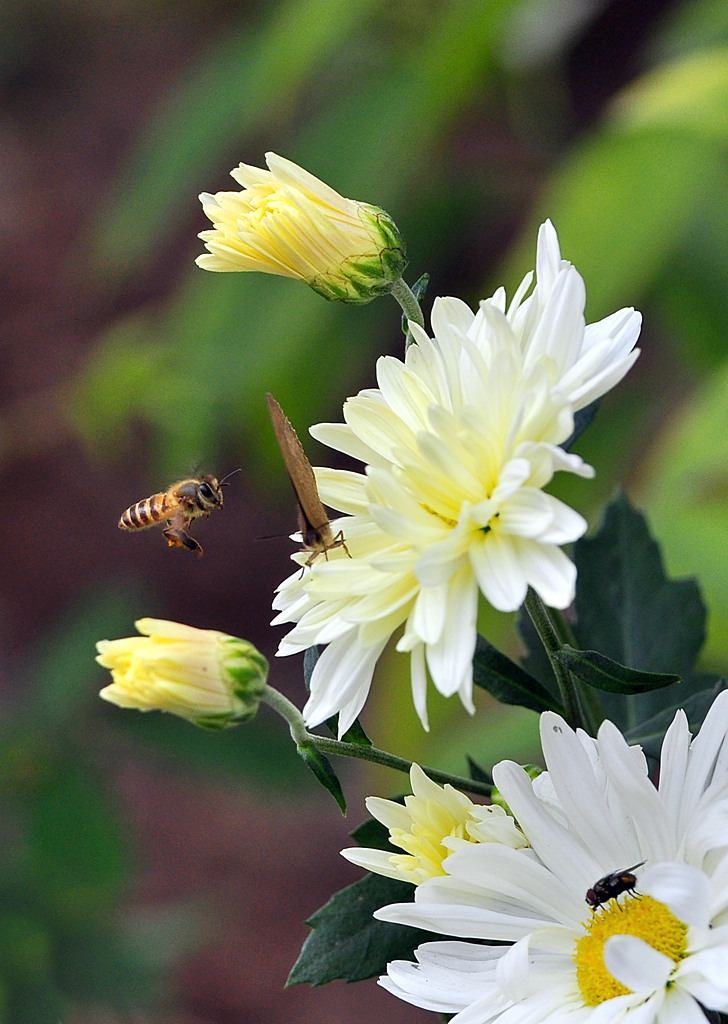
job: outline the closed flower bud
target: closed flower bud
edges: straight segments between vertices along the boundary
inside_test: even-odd
[[[303,168],[271,152],[265,155],[269,171],[241,163],[231,174],[243,188],[242,192],[201,193],[200,200],[215,228],[199,233],[208,251],[197,258],[198,267],[213,271],[257,271],[300,279],[328,300],[363,304],[389,291],[406,266],[405,245],[390,215],[377,207],[344,198]]]
[[[145,618],[134,623],[142,636],[99,641],[97,661],[112,672],[113,682],[100,692],[101,697],[121,707],[147,711],[155,709],[170,712],[208,729],[222,729],[253,718],[265,691],[268,668],[267,660],[248,642],[214,630],[203,630],[165,620]]]

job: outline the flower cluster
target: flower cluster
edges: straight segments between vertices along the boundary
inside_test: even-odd
[[[143,636],[99,643],[99,660],[114,676],[100,696],[124,707],[167,710],[205,727],[220,728],[251,718],[264,699],[286,719],[300,756],[344,809],[346,800],[326,753],[362,755],[397,768],[406,763],[375,747],[311,734],[307,730],[338,714],[339,739],[350,729],[366,701],[377,660],[391,638],[410,659],[413,703],[425,729],[427,681],[471,710],[478,606],[482,598],[504,613],[526,604],[558,680],[560,703],[536,679],[516,666],[513,687],[497,671],[493,691],[504,699],[525,693],[524,707],[546,708],[539,721],[546,772],[504,761],[493,768],[493,781],[453,779],[456,785],[491,796],[491,804],[477,804],[451,784],[440,786],[415,764],[410,771],[412,794],[401,803],[370,797],[368,811],[389,830],[390,848],[342,850],[348,861],[414,888],[412,901],[380,906],[404,888],[376,880],[377,919],[437,934],[413,953],[417,961],[392,961],[380,983],[399,998],[464,1024],[696,1024],[728,1012],[728,695],[722,682],[699,692],[690,676],[689,655],[702,641],[703,608],[698,595],[667,583],[652,547],[648,564],[634,553],[647,547],[637,513],[620,512],[619,565],[644,600],[642,651],[604,656],[601,629],[588,622],[589,584],[579,590],[578,651],[563,620],[543,608],[566,609],[574,599],[576,568],[562,548],[586,532],[584,517],[545,491],[559,471],[590,479],[594,471],[569,449],[583,411],[622,379],[639,355],[640,314],[630,307],[587,325],[584,280],[562,254],[550,221],[539,228],[535,272],[526,276],[510,301],[500,288],[474,311],[457,298],[436,298],[427,334],[415,295],[402,280],[405,246],[390,216],[376,207],[344,198],[294,163],[268,153],[268,171],[242,164],[232,174],[243,190],[199,196],[214,228],[200,234],[207,250],[197,265],[212,271],[260,271],[300,279],[328,299],[360,304],[391,291],[406,312],[408,343],[403,357],[378,360],[375,386],[345,401],[342,423],[318,424],[310,433],[326,445],[363,463],[362,472],[311,468],[294,430],[270,395],[269,408],[298,499],[304,550],[292,555],[297,570],[276,590],[274,623],[292,625],[277,652],[283,656],[319,646],[304,712],[266,684],[267,662],[250,644],[222,633],[147,618],[136,623]],[[650,722],[636,721],[651,735],[671,717],[651,704],[620,706],[618,698],[672,685],[679,678],[665,671],[661,644],[673,626],[680,632],[679,657],[693,713],[713,701],[695,740],[680,709],[665,733],[656,784],[643,754],[605,717],[593,690],[606,689],[617,722],[635,724],[635,711],[650,707]],[[383,968],[391,953],[371,952],[370,922],[354,936],[366,884],[338,894],[335,913],[322,913],[308,966],[296,980],[370,976]],[[592,581],[597,607],[609,583]],[[321,501],[342,515],[329,524]],[[641,588],[643,563],[649,565],[650,587]],[[343,935],[350,954],[339,955]]]
[[[602,724],[597,740],[571,730],[559,716],[546,712],[541,719],[541,738],[548,771],[532,781],[520,767],[507,761],[495,766],[494,777],[528,843],[519,848],[506,841],[455,844],[441,870],[417,886],[414,902],[388,906],[376,913],[377,918],[457,937],[425,944],[416,951],[417,963],[393,962],[381,983],[392,993],[420,1007],[454,1015],[452,1024],[555,1024],[566,1019],[585,1024],[628,1021],[638,1024],[698,1024],[705,1021],[700,1006],[725,1013],[728,1003],[728,692],[718,696],[692,743],[684,712],[678,711],[663,741],[658,787],[651,783],[642,749],[629,745],[609,721]],[[597,911],[588,911],[584,895],[599,878],[639,866],[638,893],[615,892]]]
[[[347,546],[314,565],[310,574],[297,572],[280,585],[274,604],[278,623],[296,623],[278,648],[281,655],[299,652],[315,644],[328,644],[313,672],[310,697],[303,713],[312,727],[338,712],[341,735],[359,714],[369,690],[376,661],[393,633],[401,629],[396,650],[410,653],[413,702],[426,728],[426,673],[444,696],[458,693],[465,707],[472,712],[472,669],[479,593],[497,609],[512,612],[523,603],[529,585],[550,606],[563,609],[573,600],[576,570],[560,547],[582,536],[587,524],[579,514],[542,490],[559,470],[590,478],[594,470],[562,447],[574,430],[574,413],[600,397],[623,377],[638,356],[639,313],[627,308],[589,326],[584,319],[585,289],[581,275],[561,257],[555,229],[546,221],[538,234],[536,286],[529,292],[533,275],[526,276],[509,306],[501,288],[474,313],[455,297],[435,300],[432,313],[433,339],[411,321],[413,340],[403,360],[386,356],[377,362],[377,388],[364,391],[344,404],[344,424],[320,424],[310,431],[318,440],[367,464],[364,473],[317,469],[317,481],[323,502],[345,514],[331,526],[345,537]]]

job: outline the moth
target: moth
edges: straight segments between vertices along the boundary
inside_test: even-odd
[[[298,525],[304,547],[310,554],[304,565],[310,567],[322,553],[328,560],[328,550],[342,546],[349,556],[342,530],[334,537],[328,517],[319,496],[314,473],[295,430],[272,395],[266,394],[267,404],[282,456],[296,497]]]

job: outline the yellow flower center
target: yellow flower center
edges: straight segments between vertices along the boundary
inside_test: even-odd
[[[673,916],[666,906],[647,896],[628,897],[622,904],[613,898],[592,915],[591,919],[584,924],[585,935],[576,941],[574,956],[578,984],[586,1005],[595,1006],[606,1000],[630,992],[606,970],[603,957],[604,944],[611,935],[628,934],[641,939],[677,963],[685,955],[687,926]]]

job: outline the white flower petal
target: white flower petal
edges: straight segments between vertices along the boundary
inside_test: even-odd
[[[353,701],[359,707],[354,713],[349,709],[348,722],[341,714],[339,720],[339,738],[349,728],[363,706],[370,687],[374,667],[384,644],[378,647],[362,648],[357,644],[354,636],[350,633],[330,643],[322,653],[315,666],[310,680],[311,694],[302,712],[308,728],[313,728],[341,710],[345,704]]]
[[[445,697],[459,691],[465,682],[466,694],[470,692],[472,681],[472,661],[475,647],[478,592],[470,567],[464,566],[451,580],[446,608],[447,615],[441,635],[435,642],[427,644],[426,653],[427,665],[436,687]]]
[[[513,544],[507,536],[502,536],[494,531],[482,539],[480,543],[472,546],[469,553],[471,563],[480,589],[493,606],[499,611],[513,611],[520,607],[525,599],[527,590],[527,578],[517,559]]]
[[[604,964],[611,975],[627,988],[636,993],[647,994],[664,987],[673,971],[675,966],[671,958],[659,952],[641,939],[633,935],[626,934],[609,936],[604,945]]]
[[[674,916],[687,924],[704,929],[709,927],[711,897],[709,880],[705,873],[688,865],[672,862],[667,862],[648,867],[640,877],[640,891],[666,905]]]

